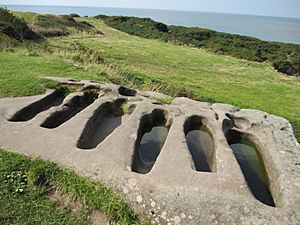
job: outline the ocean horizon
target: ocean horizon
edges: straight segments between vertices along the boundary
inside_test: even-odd
[[[206,28],[222,32],[249,36],[268,41],[275,41],[289,43],[300,44],[300,18],[276,17],[271,16],[249,15],[231,14],[211,12],[184,11],[176,10],[152,9],[120,8],[94,7],[72,6],[47,6],[25,5],[6,5],[0,4],[1,7],[6,7],[10,10],[39,13],[46,14],[46,13],[59,15],[64,14],[76,13],[82,16],[95,16],[101,14],[112,16],[126,16],[147,17],[167,24],[168,25],[178,25],[182,26]]]

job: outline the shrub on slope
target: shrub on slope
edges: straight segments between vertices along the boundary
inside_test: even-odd
[[[41,39],[41,36],[36,33],[29,28],[25,22],[25,21],[15,17],[15,16],[11,14],[8,10],[4,8],[0,8],[0,34],[5,35],[13,39],[21,41],[22,40],[36,40]]]
[[[32,24],[32,28],[37,32],[44,36],[48,37],[53,36],[60,36],[67,35],[70,33],[70,29],[74,29],[77,31],[83,31],[88,32],[92,31],[94,27],[90,24],[84,21],[83,22],[79,22],[75,20],[72,16],[68,15],[59,16],[51,15],[37,15],[34,20]]]

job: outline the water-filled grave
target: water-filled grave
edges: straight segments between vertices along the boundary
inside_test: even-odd
[[[269,178],[265,168],[264,162],[258,149],[256,145],[245,135],[239,132],[234,130],[230,130],[227,134],[227,139],[230,146],[239,165],[244,176],[248,186],[251,192],[256,199],[267,205],[275,207],[274,201],[271,193],[269,189]]]
[[[158,109],[154,109],[151,114],[146,115],[142,117],[139,128],[138,132],[138,136],[137,140],[135,144],[135,150],[133,158],[132,167],[132,171],[143,174],[146,174],[150,172],[156,161],[164,144],[167,137],[170,125],[167,123],[168,115],[166,111]]]
[[[191,154],[194,165],[195,170],[201,172],[215,172],[215,154],[213,137],[212,136],[206,125],[202,124],[202,118],[199,116],[192,116],[186,120],[184,127],[184,131],[186,136],[186,140],[190,154]]]

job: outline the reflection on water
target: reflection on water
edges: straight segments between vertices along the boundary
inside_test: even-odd
[[[144,134],[142,138],[140,143],[139,150],[142,161],[149,163],[153,163],[157,160],[156,159],[159,154],[162,147],[163,146],[168,133],[168,129],[166,127],[160,126],[156,126],[158,127],[153,127],[150,132]]]
[[[268,177],[264,165],[263,161],[255,145],[251,142],[245,139],[235,140],[235,142],[229,146],[233,151],[234,154],[243,173],[247,182],[248,186],[255,198],[263,203],[274,207],[275,205],[271,194],[268,187],[269,186],[268,181]]]
[[[135,147],[132,164],[132,171],[137,173],[144,174],[149,173],[154,165],[167,137],[169,128],[171,124],[167,122],[168,114],[166,111],[159,109],[154,109],[150,114],[144,115],[141,119],[138,131],[138,137],[135,143]]]
[[[199,130],[193,130],[187,133],[186,138],[187,144],[193,160],[194,162],[195,168],[197,171],[206,172],[211,172],[212,170],[211,165],[213,165],[214,161],[214,147],[213,140],[209,132],[206,127],[202,125]]]
[[[143,135],[139,145],[138,152],[140,161],[139,165],[138,172],[144,174],[150,172],[163,146],[168,134],[168,130],[167,127],[163,126],[155,126],[148,132]]]

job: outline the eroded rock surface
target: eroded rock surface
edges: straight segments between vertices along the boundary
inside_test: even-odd
[[[25,97],[0,99],[0,147],[9,150],[47,159],[74,170],[80,174],[118,188],[137,210],[148,215],[153,224],[300,224],[300,147],[294,136],[290,123],[285,119],[258,110],[240,109],[230,105],[198,102],[185,98],[175,98],[171,105],[157,104],[157,100],[151,100],[151,96],[169,97],[151,92],[144,93],[115,85],[85,81],[76,81],[64,78],[53,78],[64,84],[81,86],[82,90],[65,98],[59,95],[57,102],[51,89],[44,95]],[[57,115],[51,122],[64,121],[58,126],[40,126],[52,116]],[[189,131],[197,138],[190,143]],[[207,163],[205,172],[201,170],[201,163]],[[84,98],[92,88],[92,98]],[[257,174],[260,166],[265,175]],[[246,149],[244,156],[239,148]],[[255,180],[265,180],[257,185]],[[150,154],[155,147],[155,156]],[[260,189],[264,185],[266,193]],[[24,118],[17,121],[13,118]]]

